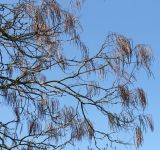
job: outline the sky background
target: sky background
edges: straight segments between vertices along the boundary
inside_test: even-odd
[[[137,79],[140,86],[147,92],[148,100],[149,105],[147,109],[147,113],[151,113],[153,116],[155,129],[153,133],[147,132],[144,136],[145,140],[140,150],[158,150],[160,146],[160,102],[160,98],[159,100],[160,94],[160,42],[159,44],[160,34],[160,1],[158,0],[114,0],[85,0],[85,1],[82,7],[81,14],[81,21],[83,28],[82,39],[86,42],[90,49],[94,51],[98,49],[104,40],[108,32],[116,32],[124,35],[130,39],[132,39],[134,44],[142,43],[150,45],[153,51],[154,57],[154,63],[152,67],[153,72],[155,76],[150,78],[143,74],[137,74],[139,75]],[[131,150],[136,148],[128,148]]]
[[[143,74],[139,74],[137,79],[140,86],[147,92],[149,105],[147,109],[147,113],[152,113],[153,117],[155,129],[153,133],[149,132],[144,135],[145,140],[140,150],[158,150],[160,146],[160,97],[160,41],[159,43],[160,35],[160,0],[83,0],[85,1],[83,5],[80,13],[81,23],[83,27],[82,39],[92,51],[96,51],[101,45],[105,39],[109,32],[116,32],[124,35],[130,39],[132,39],[134,44],[142,43],[147,44],[151,46],[153,50],[154,58],[155,59],[152,68],[155,77],[148,78]],[[133,146],[130,150],[136,150]],[[61,0],[62,3],[66,1],[65,0]],[[85,150],[82,144],[81,148]],[[3,113],[1,108],[0,113]],[[6,0],[7,3],[11,1]],[[121,150],[118,147],[117,150]]]

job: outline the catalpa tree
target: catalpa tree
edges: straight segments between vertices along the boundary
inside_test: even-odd
[[[79,34],[82,29],[79,18],[76,15],[81,6],[81,1],[75,0],[70,2],[70,9],[65,9],[56,0],[26,1],[22,1],[12,4],[0,4],[0,96],[1,94],[0,104],[5,108],[1,117],[5,115],[6,121],[0,121],[0,147],[4,150],[23,150],[34,150],[67,149],[68,145],[78,146],[77,141],[83,141],[89,138],[92,147],[99,149],[106,148],[106,145],[129,144],[140,146],[143,141],[143,132],[148,128],[153,129],[153,125],[151,116],[144,113],[147,103],[146,94],[142,88],[134,86],[138,72],[141,71],[146,72],[149,77],[152,73],[150,69],[153,57],[150,47],[142,44],[133,45],[131,40],[122,35],[115,33],[109,33],[101,46],[94,55],[89,53],[91,50],[82,41]],[[99,127],[100,122],[104,122],[105,128],[103,129]],[[124,138],[125,133],[132,138]],[[8,114],[4,111],[9,108],[10,112]],[[100,140],[104,142],[104,145],[100,144]]]

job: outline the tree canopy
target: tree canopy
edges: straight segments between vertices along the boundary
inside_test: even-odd
[[[101,149],[106,146],[98,143],[102,140],[107,144],[125,144],[133,144],[138,147],[143,143],[143,132],[149,128],[153,131],[153,123],[151,115],[144,112],[147,105],[147,97],[145,92],[141,87],[134,85],[138,71],[144,71],[148,76],[152,76],[151,66],[153,58],[151,49],[149,46],[142,44],[133,45],[132,40],[118,33],[109,33],[100,48],[93,54],[90,53],[91,49],[81,40],[80,35],[82,29],[79,18],[76,12],[81,8],[81,1],[75,0],[70,1],[71,9],[66,9],[55,0],[41,0],[41,2],[23,1],[23,0],[12,5],[4,4],[0,3],[0,93],[1,97],[0,104],[12,108],[11,114],[12,119],[5,122],[0,122],[0,144],[2,149],[10,150],[15,149],[32,150],[67,149],[67,145],[73,145],[79,141],[83,141],[89,139],[96,149]],[[100,129],[98,120],[103,121],[106,127],[105,129]],[[122,136],[125,134],[132,137],[127,139]],[[100,118],[95,120],[95,117]]]

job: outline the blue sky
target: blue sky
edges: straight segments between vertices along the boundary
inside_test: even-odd
[[[139,150],[149,150],[153,149],[155,150],[159,148],[160,142],[159,143],[160,135],[160,98],[159,100],[160,94],[160,45],[159,41],[160,37],[160,18],[159,20],[160,10],[159,8],[160,4],[159,0],[116,0],[86,0],[82,8],[81,15],[81,22],[84,30],[82,34],[82,38],[93,51],[97,50],[104,40],[106,35],[110,32],[117,32],[124,35],[133,40],[134,44],[142,43],[150,45],[152,47],[154,56],[154,63],[152,69],[154,73],[154,77],[148,78],[143,74],[139,74],[138,79],[138,84],[145,89],[146,93],[147,91],[149,105],[147,109],[147,113],[151,113],[153,116],[155,128],[154,133],[148,132],[145,135],[145,140],[143,145]],[[133,147],[129,150],[134,149]]]
[[[147,93],[149,105],[147,109],[147,113],[151,113],[153,116],[155,128],[154,133],[148,132],[145,135],[145,140],[143,145],[139,150],[157,150],[160,144],[159,140],[160,138],[160,98],[159,100],[160,94],[160,41],[159,43],[160,35],[160,17],[159,19],[160,11],[160,0],[101,0],[85,0],[80,13],[81,23],[83,27],[82,39],[88,46],[91,50],[96,51],[100,47],[106,36],[109,32],[117,32],[124,35],[133,40],[133,43],[136,44],[141,43],[148,44],[152,47],[154,55],[155,60],[152,69],[154,73],[154,77],[148,79],[146,75],[140,73],[138,77],[138,82],[140,86],[144,88]],[[135,148],[133,147],[129,150],[134,150]],[[116,149],[120,150],[119,148]],[[60,1],[66,1],[62,0]]]

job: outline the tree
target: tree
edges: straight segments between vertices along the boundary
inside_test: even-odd
[[[132,41],[122,35],[115,33],[110,33],[96,54],[91,55],[89,49],[82,41],[79,34],[81,30],[80,23],[75,11],[80,8],[81,1],[76,0],[71,2],[72,10],[65,10],[56,0],[42,0],[39,4],[29,1],[22,1],[13,5],[0,4],[0,48],[0,83],[1,105],[9,106],[12,110],[11,113],[12,119],[7,122],[0,122],[0,144],[2,149],[12,150],[12,149],[35,150],[40,149],[44,150],[51,149],[64,149],[78,141],[89,139],[99,150],[106,146],[98,144],[101,139],[106,143],[113,144],[119,143],[124,145],[133,143],[137,146],[141,145],[143,141],[143,132],[148,128],[153,129],[153,125],[151,115],[146,115],[144,111],[147,105],[147,98],[143,89],[134,85],[138,71],[145,71],[149,77],[152,75],[150,67],[153,59],[150,47],[140,44],[133,46]],[[102,119],[106,125],[106,129],[98,129],[98,123],[95,119],[96,115]],[[129,140],[120,136],[125,134],[132,135],[132,140],[128,141]],[[71,49],[77,48],[75,55],[72,55]],[[67,43],[72,46],[66,46]],[[94,117],[92,114],[94,110]]]

